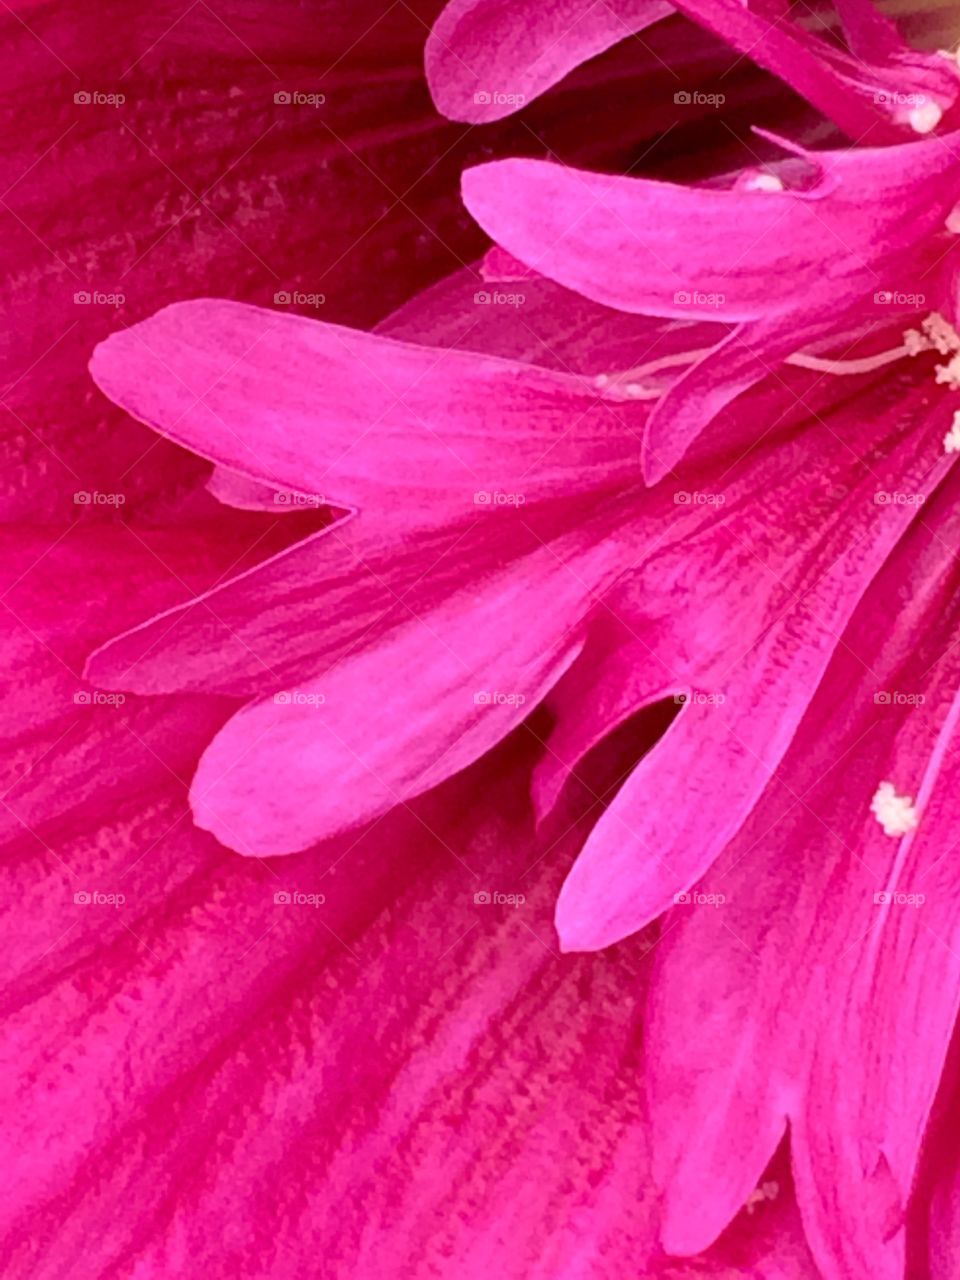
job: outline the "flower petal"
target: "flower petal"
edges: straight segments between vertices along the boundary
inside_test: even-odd
[[[367,822],[445,780],[493,747],[525,718],[574,659],[582,646],[582,630],[596,593],[624,568],[615,542],[587,523],[582,530],[511,563],[484,583],[437,599],[421,613],[413,612],[391,631],[369,637],[318,671],[311,681],[244,708],[214,740],[201,762],[191,791],[196,821],[240,853],[268,854],[295,851]],[[384,708],[389,708],[390,733],[383,732]]]
[[[892,408],[883,384],[874,391],[875,402],[889,413],[885,457],[873,453],[868,471],[861,461],[885,434],[863,398],[832,419],[828,431],[832,439],[803,498],[787,450],[782,455],[781,514],[769,519],[778,490],[768,488],[767,519],[759,526],[757,510],[744,506],[745,525],[732,518],[699,546],[683,544],[645,568],[639,595],[655,599],[656,574],[667,584],[667,598],[689,611],[681,628],[680,666],[674,692],[685,693],[690,652],[697,654],[694,694],[655,749],[644,758],[595,827],[558,900],[557,926],[567,949],[604,947],[649,922],[700,877],[743,823],[779,765],[858,600],[916,513],[923,496],[901,503],[885,503],[889,491],[926,496],[952,463],[938,451],[948,405],[938,399],[922,430],[910,414],[905,428],[901,403]],[[788,558],[780,560],[775,549],[792,520],[798,536]],[[925,387],[913,390],[914,410],[924,413]],[[799,447],[808,458],[811,441],[808,432]],[[669,649],[660,657],[670,666]]]
[[[680,186],[659,181],[586,172],[538,160],[503,160],[465,171],[462,195],[472,215],[500,246],[533,269],[605,305],[624,310],[687,319],[746,321],[772,315],[816,312],[829,304],[834,311],[877,289],[877,281],[912,247],[942,229],[960,190],[960,164],[954,148],[934,140],[897,147],[808,154],[818,176],[814,185],[777,192]]]
[[[410,344],[289,315],[213,300],[173,305],[136,327],[115,334],[98,348],[90,367],[102,390],[134,416],[218,464],[266,484],[341,505],[406,504],[426,522],[476,510],[475,494],[511,493],[526,502],[598,488],[636,475],[639,434],[648,410],[640,404],[610,405],[583,379],[489,357]]]
[[[942,117],[956,104],[960,80],[946,61],[935,55],[911,51],[899,38],[891,24],[882,27],[879,14],[871,21],[864,12],[869,6],[855,2],[847,5],[844,14],[846,30],[856,36],[856,47],[851,54],[806,29],[784,12],[771,12],[771,6],[743,4],[740,0],[675,0],[678,9],[790,85],[857,142],[869,134],[871,143],[916,129],[916,133],[928,131],[914,126],[911,110],[918,100],[936,107]],[[873,54],[877,61],[864,62]]]
[[[766,1159],[786,1119],[791,1123],[794,1166],[807,1229],[823,1275],[903,1275],[903,1211],[916,1179],[917,1158],[957,1014],[956,877],[944,852],[955,793],[957,659],[951,650],[956,621],[957,480],[952,474],[898,547],[859,607],[779,771],[743,830],[702,882],[665,920],[651,1005],[651,1094],[665,1199],[665,1247],[687,1253],[702,1248],[738,1204],[739,1188]],[[883,776],[917,799],[922,814],[917,832],[898,841],[885,834],[870,811],[870,799]],[[883,623],[892,594],[902,600],[901,625],[892,632]],[[709,1212],[694,1223],[686,1210],[692,1197],[709,1197]],[[928,981],[935,968],[945,981]]]
[[[939,154],[939,141],[877,151],[827,152],[808,157],[820,169],[819,183],[807,189],[770,192],[679,187],[659,182],[586,173],[539,161],[501,161],[464,174],[464,198],[472,213],[499,244],[529,266],[607,306],[658,315],[742,322],[690,368],[657,403],[644,434],[644,473],[653,484],[670,471],[702,429],[731,400],[805,345],[876,312],[875,300],[888,297],[877,285],[939,293],[925,276],[934,266],[923,240],[943,252],[937,239],[960,188],[960,171],[954,156]],[[928,181],[941,183],[942,202],[930,203]]]
[[[475,124],[501,119],[550,88],[581,63],[674,12],[673,6],[664,0],[621,0],[585,7],[577,0],[560,0],[547,6],[534,3],[506,4],[499,0],[450,0],[431,29],[425,51],[427,78],[437,109],[450,118]]]

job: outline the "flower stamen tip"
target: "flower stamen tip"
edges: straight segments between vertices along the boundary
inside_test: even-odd
[[[901,838],[916,829],[919,819],[913,799],[908,796],[899,794],[889,781],[880,782],[871,802],[870,810],[881,826],[885,835],[894,838]]]
[[[939,312],[933,312],[922,321],[923,330],[929,340],[931,347],[937,350],[939,354],[944,355],[960,352],[960,336],[952,324]]]
[[[948,385],[952,391],[960,389],[960,353],[953,356],[947,364],[937,366],[935,373],[935,380],[938,385]]]
[[[934,130],[940,122],[943,116],[943,111],[935,102],[929,101],[912,107],[908,115],[908,123],[915,132],[922,135],[928,134]]]
[[[773,1179],[759,1184],[755,1190],[751,1192],[746,1201],[744,1206],[748,1215],[752,1215],[755,1209],[761,1204],[767,1201],[773,1201],[777,1199],[780,1190],[779,1183]]]
[[[943,446],[945,453],[952,454],[960,452],[960,411],[957,411],[954,415],[950,429],[943,438]]]
[[[785,190],[783,181],[774,173],[761,172],[752,175],[747,178],[744,185],[744,190],[763,192],[781,192]]]

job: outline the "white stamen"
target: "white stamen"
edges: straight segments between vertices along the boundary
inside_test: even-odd
[[[960,334],[940,313],[932,313],[921,322],[921,329],[909,329],[904,332],[902,345],[873,355],[856,358],[829,358],[798,352],[785,358],[785,364],[813,371],[839,376],[861,375],[873,372],[904,358],[935,350],[942,355],[954,355],[954,360],[937,370],[937,381],[960,388]],[[651,376],[669,369],[686,367],[711,354],[715,347],[703,347],[668,355],[624,371],[596,375],[592,381],[597,390],[614,399],[657,400],[667,392],[668,386],[651,386],[646,382]]]
[[[912,797],[897,793],[892,783],[885,781],[880,783],[870,805],[870,810],[880,824],[887,837],[899,838],[916,829],[919,819]]]
[[[785,189],[782,180],[774,173],[758,173],[747,178],[744,184],[744,189],[748,191],[769,192],[781,192]]]
[[[947,364],[938,366],[935,371],[935,380],[938,385],[947,385],[953,390],[960,390],[960,354],[954,354]]]
[[[936,103],[931,101],[913,107],[908,114],[908,122],[911,128],[918,134],[925,135],[933,131],[941,121],[943,114],[942,110]]]
[[[913,329],[905,330],[903,335],[905,347],[908,355],[912,357],[932,349],[929,339],[922,333],[918,330]]]
[[[593,382],[595,387],[608,399],[627,400],[653,400],[660,399],[664,393],[664,388],[656,388],[646,387],[634,381],[627,382],[623,380],[625,375],[612,375],[602,374],[594,377]]]
[[[780,1190],[778,1181],[770,1180],[759,1185],[748,1197],[745,1203],[745,1208],[748,1215],[752,1215],[756,1207],[766,1201],[773,1201],[777,1199]]]
[[[785,363],[810,370],[841,375],[851,375],[871,372],[896,361],[909,354],[904,345],[875,355],[858,359],[830,359],[797,353],[786,358]]]
[[[960,337],[953,325],[939,313],[933,312],[922,321],[921,330],[911,329],[904,332],[904,345],[908,355],[913,356],[929,351],[936,350],[941,356],[960,354]]]
[[[943,446],[945,453],[950,454],[960,452],[960,411],[957,411],[954,415],[951,427],[943,440]]]
[[[945,221],[946,230],[953,234],[960,234],[960,202],[951,211]]]
[[[937,312],[933,312],[922,321],[923,330],[937,351],[942,355],[960,352],[960,337],[953,325]]]

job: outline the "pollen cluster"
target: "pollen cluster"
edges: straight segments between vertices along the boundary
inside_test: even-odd
[[[899,838],[916,829],[919,819],[913,800],[910,796],[898,794],[891,782],[885,781],[880,783],[871,801],[870,810],[881,826],[886,836]]]
[[[960,336],[954,326],[939,313],[935,312],[923,319],[920,330],[911,329],[904,332],[904,346],[908,354],[913,356],[930,351],[935,351],[942,356],[949,357],[946,363],[936,367],[935,378],[937,384],[946,386],[953,390],[960,390]],[[960,452],[960,410],[954,414],[950,430],[944,435],[943,448],[947,454]]]

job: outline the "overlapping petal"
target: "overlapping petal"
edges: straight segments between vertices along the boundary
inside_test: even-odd
[[[956,1014],[956,897],[948,851],[953,839],[948,817],[956,736],[954,626],[955,477],[950,477],[898,548],[854,616],[791,749],[752,818],[696,892],[666,918],[652,1000],[654,1056],[652,1083],[661,1178],[667,1190],[664,1240],[668,1248],[694,1252],[737,1203],[737,1184],[764,1164],[788,1118],[808,1232],[824,1275],[903,1274],[903,1219]],[[886,835],[870,812],[870,798],[883,778],[918,801],[920,826],[900,839]],[[711,1216],[695,1227],[683,1210],[691,1196],[710,1195]],[[913,626],[894,633],[883,625],[892,592]],[[700,1141],[685,1142],[673,1119],[680,1100]],[[691,992],[687,978],[693,965],[702,978]],[[934,968],[944,980],[926,980]]]
[[[266,484],[342,505],[388,507],[405,501],[425,523],[459,515],[501,494],[526,502],[621,484],[635,477],[645,405],[627,405],[614,412],[586,381],[572,376],[456,350],[437,349],[227,302],[201,301],[171,306],[137,327],[114,334],[96,351],[91,370],[104,392],[138,418],[221,465]]]
[[[813,431],[792,448],[782,446],[775,455],[781,478],[777,488],[774,469],[757,468],[753,503],[732,492],[730,515],[710,532],[652,560],[633,592],[640,604],[628,609],[635,635],[648,644],[659,681],[675,669],[671,693],[686,696],[687,703],[660,743],[639,765],[590,836],[558,902],[558,930],[567,947],[605,946],[653,919],[702,875],[747,817],[784,755],[858,601],[950,464],[949,457],[934,461],[945,423],[945,407],[938,404],[923,427],[918,413],[907,413],[911,428],[903,430],[902,404],[891,406],[887,420],[868,406],[885,404],[886,387],[862,395],[821,429],[832,445],[821,452],[818,468],[801,484],[796,470],[810,447]],[[659,581],[665,583],[673,619],[652,611]],[[911,403],[920,410],[927,392],[916,388]],[[889,501],[890,489],[913,497],[902,503]],[[643,663],[639,644],[628,649],[630,661]],[[643,608],[652,612],[652,625],[645,635]],[[638,703],[666,693],[661,684]],[[793,526],[787,548],[780,529]]]
[[[473,214],[498,244],[530,267],[605,305],[654,315],[740,322],[740,328],[696,362],[655,407],[645,435],[645,472],[654,481],[666,474],[715,412],[805,344],[876,311],[875,299],[910,284],[910,296],[939,296],[939,263],[949,246],[944,224],[960,193],[960,174],[955,149],[935,141],[901,147],[808,155],[816,179],[781,191],[682,187],[656,181],[587,173],[540,161],[502,161],[465,173],[464,198]]]
[[[549,4],[506,4],[496,0],[451,0],[432,27],[425,51],[427,77],[438,109],[451,118],[480,124],[507,116],[555,84],[579,64],[675,11],[666,0],[618,0],[612,4],[589,6],[578,0],[554,0]]]
[[[553,4],[536,8],[506,6],[496,0],[451,0],[435,24],[427,48],[427,73],[438,108],[452,118],[479,123],[504,117],[554,85],[576,66],[677,10],[788,84],[855,140],[894,141],[905,134],[930,132],[956,107],[960,85],[957,69],[941,56],[910,47],[891,20],[866,3],[841,0],[836,4],[849,49],[818,32],[815,17],[827,28],[827,16],[801,14],[773,1],[746,5],[737,0],[676,0],[675,6],[650,0],[622,0],[618,5]]]
[[[521,756],[503,756],[441,799],[338,848],[290,859],[276,873],[259,861],[236,858],[189,824],[183,778],[224,705],[198,696],[83,707],[72,701],[81,654],[146,605],[161,606],[182,589],[153,553],[118,529],[22,548],[22,561],[4,558],[2,631],[9,642],[32,643],[38,690],[17,698],[13,728],[41,769],[45,752],[60,761],[64,713],[85,717],[77,727],[89,756],[128,754],[133,767],[109,792],[81,792],[70,769],[60,812],[25,808],[22,786],[7,792],[2,933],[7,954],[1,1151],[12,1181],[2,1212],[5,1267],[44,1280],[108,1274],[165,1275],[202,1268],[208,1276],[312,1274],[318,1261],[347,1275],[480,1276],[493,1268],[513,1280],[588,1273],[611,1280],[636,1267],[677,1280],[698,1274],[815,1278],[786,1171],[778,1168],[779,1196],[741,1217],[715,1249],[690,1263],[664,1257],[657,1243],[657,1203],[649,1179],[648,1126],[641,1089],[643,950],[561,961],[549,945],[549,917],[560,866],[541,856],[526,827]],[[222,572],[223,545],[193,536],[163,548],[164,560],[197,584]],[[118,601],[108,578],[89,567],[108,557],[136,572],[139,592]],[[45,549],[43,568],[25,578],[22,571]],[[494,892],[525,900],[498,906]]]

